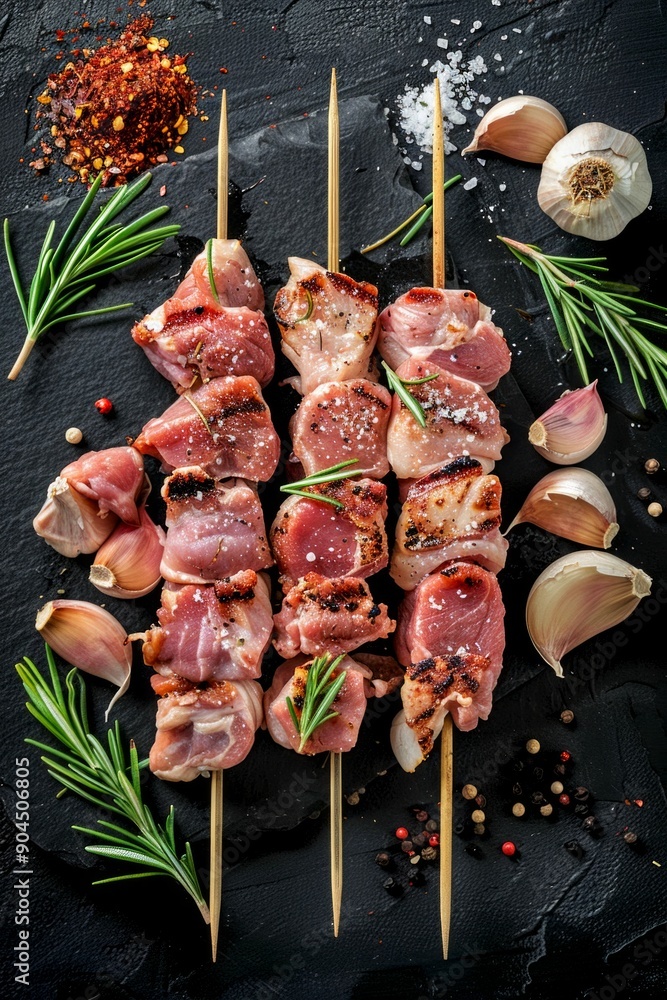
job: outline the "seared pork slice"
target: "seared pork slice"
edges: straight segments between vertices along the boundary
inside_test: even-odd
[[[132,331],[133,340],[142,348],[155,368],[170,381],[178,391],[189,388],[197,377],[203,382],[226,375],[252,375],[263,387],[269,383],[274,374],[275,360],[269,329],[262,313],[244,307],[224,308],[204,304],[183,310],[178,298],[170,300],[135,325]]]
[[[426,577],[417,588],[409,592],[399,606],[395,645],[398,660],[405,666],[432,657],[445,657],[470,653],[488,657],[496,680],[500,673],[505,640],[503,627],[504,609],[500,589],[495,575],[477,564],[458,559],[443,569]]]
[[[461,558],[475,562],[496,573],[505,566],[508,543],[500,534],[501,512],[501,485],[496,475],[485,475],[479,461],[462,456],[443,468],[413,483],[408,490],[396,528],[396,539],[391,562],[391,576],[403,590],[412,590],[428,575],[449,561]]]
[[[309,671],[312,662],[301,657],[283,663],[276,671],[271,686],[264,696],[264,708],[266,724],[273,739],[282,746],[311,756],[323,751],[346,752],[355,746],[368,699],[373,696],[382,697],[389,690],[389,683],[383,680],[374,680],[371,669],[346,656],[332,674],[332,680],[345,671],[346,679],[331,707],[338,715],[319,726],[307,742],[303,750],[299,750],[300,738],[290,714],[286,699],[290,697],[299,716]]]
[[[164,586],[157,615],[159,625],[153,626],[145,633],[143,649],[144,663],[164,676],[177,675],[195,683],[216,680],[247,680],[261,677],[262,657],[270,645],[273,623],[269,584],[265,575],[248,570],[210,585]]]
[[[325,502],[300,496],[291,496],[281,505],[271,528],[270,537],[275,559],[280,571],[281,584],[286,592],[311,571],[331,579],[343,577],[368,577],[388,564],[388,546],[384,523],[386,515],[386,487],[381,483],[368,479],[344,479],[308,488],[309,492],[337,500],[343,507],[337,508]]]
[[[395,629],[395,623],[388,617],[386,605],[375,603],[367,583],[361,579],[348,577],[328,579],[316,573],[309,573],[289,590],[283,601],[281,610],[275,617],[275,632],[274,645],[280,656],[288,660],[300,653],[319,655],[329,652],[333,655],[350,652],[365,643],[386,637]]]
[[[401,694],[404,707],[393,720],[390,739],[397,760],[405,770],[411,772],[428,757],[441,730],[447,713],[451,713],[454,724],[462,731],[468,731],[476,727],[479,720],[488,718],[492,700],[492,692],[496,681],[490,659],[473,652],[453,656],[428,658],[409,666],[406,671]]]
[[[498,410],[486,394],[476,383],[462,379],[429,362],[422,363],[411,358],[399,366],[396,374],[403,380],[421,379],[432,374],[438,375],[436,379],[417,385],[408,386],[408,390],[422,406],[426,422],[425,428],[420,427],[409,409],[403,404],[398,395],[394,396],[387,438],[387,451],[390,464],[399,479],[418,478],[435,471],[460,456],[469,456],[483,463],[500,459],[501,449],[510,439],[501,425]]]
[[[165,473],[189,465],[195,460],[209,475],[219,479],[231,476],[240,476],[255,481],[266,481],[274,474],[280,454],[280,442],[272,423],[269,410],[262,396],[258,382],[251,376],[217,378],[182,396],[160,416],[149,421],[134,442],[135,448],[160,460]]]
[[[168,529],[160,571],[165,580],[178,584],[210,582],[228,577],[247,569],[258,571],[273,564],[267,539],[262,509],[256,490],[241,478],[218,482],[197,466],[180,469],[166,479],[161,493],[167,504],[166,525]]]
[[[345,274],[329,272],[320,265],[308,260],[292,257],[288,259],[290,280],[276,295],[274,310],[282,335],[282,349],[300,375],[291,380],[298,391],[306,395],[325,382],[374,377],[371,358],[377,336],[376,325],[378,300],[376,287],[364,282],[356,282]]]
[[[294,455],[300,462],[306,475],[311,475],[345,460],[356,458],[358,463],[354,468],[373,478],[381,478],[389,472],[386,443],[387,430],[391,408],[391,396],[387,389],[364,378],[324,383],[305,396],[290,422],[290,434],[292,438]]]
[[[262,722],[262,689],[256,681],[215,681],[205,686],[196,686],[180,677],[162,677],[156,674],[151,679],[153,689],[159,696],[156,721],[157,733],[149,758],[150,770],[160,778],[171,781],[191,781],[203,772],[228,768],[240,763],[248,754],[254,742],[256,730]]]
[[[211,259],[211,269],[208,263],[208,245],[195,259],[185,277],[169,302],[179,301],[181,309],[193,309],[198,306],[223,307],[246,307],[251,310],[260,311],[264,309],[264,297],[262,288],[255,274],[249,259],[239,240],[231,239],[212,239],[210,243]],[[215,286],[215,294],[212,285],[212,279]]]
[[[495,387],[500,378],[510,370],[511,355],[501,329],[491,322],[491,311],[470,291],[416,287],[404,294],[382,312],[379,318],[378,350],[393,370],[411,357],[422,362],[428,361],[460,377],[477,383],[488,392]]]

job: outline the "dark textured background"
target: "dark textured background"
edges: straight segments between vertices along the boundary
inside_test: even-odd
[[[565,682],[540,663],[525,634],[522,607],[536,573],[571,546],[528,526],[515,531],[502,585],[508,610],[506,663],[490,721],[455,739],[456,785],[473,780],[486,795],[489,834],[478,862],[455,841],[452,959],[440,963],[436,870],[418,887],[407,887],[400,899],[387,896],[373,859],[418,802],[437,808],[438,755],[410,777],[393,764],[386,736],[397,703],[377,703],[344,767],[347,794],[364,787],[358,805],[345,807],[346,866],[342,937],[334,943],[329,929],[327,780],[320,763],[286,753],[261,732],[250,758],[225,776],[226,859],[220,960],[210,966],[208,935],[188,897],[165,879],[92,888],[91,880],[119,870],[94,861],[69,823],[95,821],[84,803],[54,799],[55,787],[32,751],[31,987],[13,984],[13,826],[2,809],[2,995],[55,1000],[99,995],[110,1000],[212,998],[235,1000],[480,997],[639,997],[664,997],[667,846],[664,643],[659,601],[622,628],[629,644],[606,647],[605,665],[595,669],[595,640],[568,657]],[[448,245],[454,277],[494,307],[514,351],[513,370],[495,395],[512,438],[501,466],[507,524],[546,465],[526,443],[526,427],[577,375],[562,353],[535,283],[494,239],[498,233],[537,243],[553,252],[608,253],[618,276],[633,276],[649,298],[665,301],[663,264],[649,272],[663,248],[667,193],[664,112],[665,28],[661,3],[636,0],[402,2],[394,0],[225,3],[165,0],[152,8],[158,35],[168,35],[174,51],[191,51],[190,71],[202,88],[229,88],[233,194],[230,229],[244,238],[270,298],[286,276],[287,253],[325,254],[325,116],[330,64],[338,67],[342,122],[342,251],[351,274],[378,282],[384,304],[415,282],[429,281],[429,239],[366,260],[357,249],[409,213],[429,187],[429,167],[416,174],[405,168],[385,119],[403,85],[425,83],[440,35],[485,59],[490,70],[475,88],[495,98],[530,92],[556,103],[570,126],[597,119],[634,132],[645,145],[655,185],[651,210],[601,249],[561,233],[535,205],[539,169],[488,156],[485,165],[451,155],[447,170],[480,179],[474,191],[455,188],[448,197]],[[179,165],[160,167],[145,201],[157,204],[162,183],[183,237],[148,264],[111,282],[103,298],[136,302],[131,317],[77,325],[36,350],[16,385],[1,381],[4,432],[3,667],[1,802],[11,804],[14,757],[24,755],[23,736],[38,733],[25,712],[11,664],[24,653],[42,660],[32,623],[37,606],[63,588],[69,598],[98,599],[87,583],[87,560],[66,561],[33,535],[30,523],[53,476],[79,451],[63,441],[67,425],[82,427],[87,449],[116,445],[172,401],[172,392],[129,338],[130,321],[165,298],[203,240],[213,234],[216,102],[204,96],[199,104],[211,120],[192,124]],[[88,38],[107,31],[96,18],[124,20],[127,11],[110,2],[14,4],[0,7],[0,92],[3,114],[1,213],[10,215],[20,261],[28,267],[50,217],[84,192],[56,168],[39,179],[18,159],[32,159],[35,96],[56,64],[56,30],[91,22]],[[604,476],[616,500],[621,530],[612,551],[641,565],[655,580],[654,592],[665,599],[664,525],[649,519],[636,497],[647,456],[665,457],[664,415],[652,396],[649,414],[639,412],[631,388],[618,386],[602,349],[595,369],[611,420],[606,442],[585,465]],[[574,754],[571,782],[591,787],[604,836],[593,842],[563,810],[555,823],[512,818],[509,771],[527,737],[537,737],[550,756],[566,746]],[[173,800],[181,835],[190,837],[205,879],[207,864],[207,782],[173,787],[148,778],[146,795],[161,815]],[[152,739],[153,703],[146,670],[137,665],[130,693],[118,704],[117,715],[145,753]],[[2,261],[3,357],[7,369],[22,339],[18,311]],[[107,602],[130,631],[150,623],[157,599],[151,596],[135,603]],[[296,397],[272,388],[267,395],[283,431]],[[113,398],[117,414],[105,422],[91,406],[101,394]],[[629,825],[641,836],[645,853],[632,853],[618,834]],[[518,842],[522,860],[514,865],[498,851],[506,837]],[[109,688],[91,681],[98,726]],[[563,706],[574,708],[578,726],[567,731],[557,719]],[[561,845],[576,836],[587,852],[578,862]],[[469,127],[452,135],[460,149],[469,141]],[[276,488],[264,492],[268,512],[276,508]],[[667,502],[667,482],[655,487]]]

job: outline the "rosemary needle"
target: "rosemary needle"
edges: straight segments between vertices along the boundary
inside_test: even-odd
[[[604,339],[615,367],[619,382],[623,382],[623,372],[616,352],[620,349],[627,361],[637,396],[644,409],[646,405],[641,380],[652,379],[663,404],[667,409],[667,351],[647,338],[639,327],[667,334],[667,324],[641,316],[634,307],[667,312],[667,308],[636,297],[637,287],[618,282],[604,281],[596,275],[607,272],[606,257],[572,258],[544,254],[538,247],[499,237],[519,261],[538,275],[561,342],[566,349],[572,351],[584,383],[590,382],[585,354],[594,359],[594,352],[588,340],[589,333],[594,333]]]
[[[301,480],[282,485],[280,491],[288,494],[302,496],[306,498],[327,503],[338,508],[343,508],[344,504],[335,498],[318,493],[310,492],[310,487],[325,484],[363,474],[361,469],[351,470],[350,467],[359,463],[357,458],[346,460],[328,468],[315,473]]]
[[[100,880],[92,884],[102,884],[130,879],[166,875],[177,881],[195,901],[205,921],[209,920],[208,909],[199,882],[190,846],[186,841],[183,855],[178,853],[175,838],[173,805],[163,824],[158,824],[142,797],[140,770],[148,761],[140,762],[134,742],[130,740],[128,756],[123,748],[118,721],[107,733],[107,746],[89,731],[86,703],[86,688],[82,677],[74,668],[67,674],[63,690],[51,648],[46,645],[49,680],[45,678],[31,660],[26,657],[16,668],[29,699],[26,706],[31,715],[55,738],[60,747],[53,747],[31,738],[26,738],[27,743],[46,752],[42,759],[50,775],[66,789],[133,827],[135,831],[105,819],[98,819],[96,828],[73,826],[77,830],[103,843],[85,846],[88,852],[139,866],[139,871]]]
[[[169,210],[169,206],[161,206],[126,224],[114,223],[115,219],[139,197],[151,180],[151,174],[147,173],[130,185],[121,185],[104,204],[83,234],[74,242],[75,237],[92,207],[102,181],[102,174],[98,176],[80,205],[57,246],[51,246],[56,225],[53,219],[47,230],[27,294],[24,289],[11,244],[9,220],[4,221],[4,244],[8,265],[27,331],[22,349],[8,377],[12,380],[17,378],[38,339],[49,330],[75,319],[100,315],[128,308],[132,302],[80,311],[73,308],[80,300],[96,290],[102,278],[123,269],[159,249],[167,238],[176,235],[181,226],[174,225],[149,228]]]
[[[392,231],[372,244],[362,248],[361,253],[368,253],[378,248],[388,242],[405,229],[410,223],[414,223],[408,232],[400,242],[400,246],[404,246],[411,241],[432,214],[432,207],[433,193],[429,192],[425,197],[422,205]],[[444,182],[444,189],[447,190],[463,178],[458,174]]]
[[[418,379],[409,380],[401,379],[389,366],[385,361],[382,361],[382,365],[386,372],[389,388],[393,390],[412,414],[417,422],[422,428],[426,428],[426,420],[424,410],[421,404],[413,395],[409,390],[408,386],[419,385],[438,379],[438,373],[434,373]]]

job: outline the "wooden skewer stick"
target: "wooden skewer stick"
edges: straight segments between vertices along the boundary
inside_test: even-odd
[[[216,962],[217,955],[222,893],[223,808],[223,770],[211,771],[210,806],[210,876],[209,899],[212,962]],[[223,88],[220,114],[217,167],[217,239],[227,239],[228,205],[228,151],[227,98],[226,91]]]
[[[448,959],[451,918],[452,878],[453,794],[453,727],[451,714],[449,712],[445,718],[441,735],[440,790],[440,864],[439,875],[440,917],[443,958]],[[433,286],[445,289],[446,273],[445,228],[445,158],[442,109],[439,82],[436,75],[434,90],[433,166]]]
[[[342,791],[342,754],[331,752],[330,757],[330,854],[331,888],[334,936],[338,937],[342,902],[343,870]],[[328,270],[334,272],[339,270],[339,122],[336,71],[333,67],[331,77],[328,128]]]

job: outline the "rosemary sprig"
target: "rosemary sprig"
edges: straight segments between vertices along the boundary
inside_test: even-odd
[[[382,367],[386,370],[389,388],[393,390],[412,414],[417,422],[422,428],[426,428],[426,420],[424,411],[422,406],[409,390],[409,386],[424,384],[438,378],[438,373],[434,373],[419,379],[408,380],[400,378],[388,365],[385,361],[382,361]]]
[[[301,496],[311,499],[327,503],[338,508],[343,508],[344,504],[337,499],[317,493],[310,492],[309,488],[318,485],[322,485],[362,474],[362,470],[350,470],[351,466],[358,464],[358,459],[354,458],[339,463],[296,482],[285,484],[280,487],[280,491],[288,494]]]
[[[11,243],[8,218],[4,223],[4,242],[8,265],[27,330],[27,335],[21,351],[8,377],[16,379],[38,339],[51,329],[78,318],[96,316],[128,308],[133,303],[73,312],[74,304],[97,289],[102,278],[135,263],[161,247],[165,240],[179,231],[178,225],[149,228],[169,210],[169,206],[161,206],[124,225],[113,221],[144,191],[152,178],[148,172],[132,184],[120,186],[113,195],[100,209],[93,221],[74,244],[74,239],[93,204],[102,180],[101,173],[95,180],[56,247],[52,247],[55,219],[50,223],[38,257],[36,268],[26,295],[16,263]]]
[[[45,678],[27,656],[16,668],[29,699],[26,706],[31,715],[55,738],[61,748],[53,747],[31,738],[26,738],[27,743],[47,752],[42,758],[50,775],[66,789],[133,826],[137,833],[116,822],[100,819],[95,829],[73,826],[75,830],[97,839],[103,843],[86,846],[87,852],[141,866],[139,871],[99,880],[95,884],[161,875],[175,879],[195,901],[205,921],[209,920],[208,908],[200,886],[190,846],[186,841],[184,854],[179,855],[175,839],[173,805],[163,825],[157,823],[142,798],[140,770],[148,761],[140,762],[134,742],[130,741],[128,757],[123,748],[118,721],[107,733],[107,748],[89,730],[86,703],[86,689],[82,676],[73,668],[67,673],[63,690],[51,649],[46,645],[49,680]]]
[[[644,409],[646,404],[641,381],[652,378],[663,404],[667,409],[667,351],[647,338],[639,327],[667,334],[667,324],[640,316],[633,306],[667,312],[667,308],[637,297],[638,287],[622,283],[603,280],[596,275],[608,272],[605,257],[573,258],[543,254],[538,247],[499,237],[519,260],[538,275],[561,342],[566,350],[572,351],[584,383],[590,382],[585,354],[596,357],[588,339],[591,332],[604,339],[614,364],[619,382],[623,383],[623,372],[616,352],[619,347],[627,361],[637,396]]]
[[[361,253],[368,253],[380,247],[392,239],[406,228],[411,223],[415,222],[399,243],[401,247],[408,244],[431,216],[432,210],[433,192],[426,195],[422,205],[390,233],[371,244],[362,248]],[[444,189],[447,190],[462,179],[462,175],[458,174],[444,182]]]
[[[336,711],[329,711],[340,691],[346,679],[346,671],[341,671],[336,677],[332,676],[344,658],[344,654],[332,659],[330,653],[314,658],[308,669],[302,704],[298,715],[292,699],[288,695],[286,701],[289,712],[297,732],[301,737],[298,752],[302,753],[307,743],[317,728],[340,714]]]

